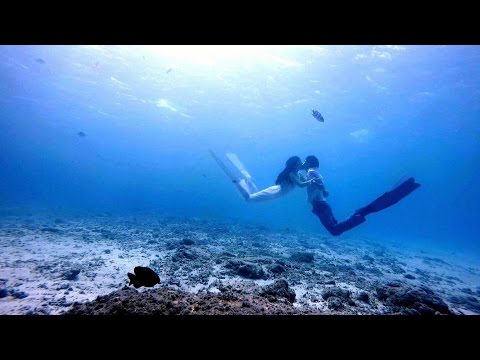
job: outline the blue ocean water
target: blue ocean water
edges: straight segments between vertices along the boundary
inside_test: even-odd
[[[110,212],[114,215],[147,213],[259,224],[274,228],[329,234],[311,212],[304,189],[297,189],[283,198],[260,204],[246,203],[207,151],[236,153],[262,188],[272,185],[288,157],[315,154],[320,160],[320,170],[330,194],[328,200],[337,218],[341,220],[410,175],[423,186],[393,207],[368,217],[366,222],[342,236],[338,241],[354,241],[355,237],[373,238],[395,243],[436,248],[464,249],[480,255],[476,223],[480,208],[479,142],[480,138],[480,48],[476,46],[396,46],[0,46],[0,206],[71,213]],[[311,108],[318,109],[326,120],[322,124],[311,116]]]

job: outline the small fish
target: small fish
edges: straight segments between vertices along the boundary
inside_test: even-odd
[[[165,72],[168,74],[173,71],[173,70],[174,69],[170,68]]]
[[[39,58],[35,59],[36,62],[42,64],[46,64],[46,63],[43,59]]]
[[[206,174],[202,174],[202,175],[205,179],[207,177]]]
[[[76,134],[81,137],[85,137],[87,135],[83,132],[81,131]]]
[[[152,270],[150,268],[137,266],[133,269],[135,274],[129,273],[127,274],[130,281],[129,285],[133,285],[136,289],[143,286],[148,287],[152,287],[159,283],[160,283],[160,279],[158,275]]]
[[[323,117],[318,110],[312,109],[312,116],[318,120],[318,121],[323,122],[324,122],[324,118]]]

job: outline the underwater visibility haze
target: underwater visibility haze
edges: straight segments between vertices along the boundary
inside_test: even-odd
[[[25,225],[42,236],[60,236],[44,227],[67,226],[69,219],[91,219],[101,214],[102,227],[118,226],[126,231],[145,231],[145,227],[126,223],[121,219],[174,219],[175,229],[197,231],[191,221],[197,221],[204,234],[219,224],[230,224],[224,229],[255,228],[265,232],[265,238],[276,239],[277,234],[296,234],[298,242],[318,236],[329,243],[354,249],[360,240],[411,252],[412,257],[439,252],[472,262],[470,275],[463,279],[446,266],[436,276],[453,276],[463,280],[455,289],[469,287],[475,300],[480,271],[474,264],[480,257],[478,218],[480,211],[480,47],[435,45],[319,46],[106,46],[98,45],[36,46],[0,46],[0,212],[3,234],[5,254],[20,244],[11,237]],[[388,209],[368,216],[365,222],[339,236],[332,237],[312,211],[305,188],[297,187],[283,197],[259,203],[247,203],[213,157],[211,151],[226,161],[225,154],[236,154],[260,190],[272,186],[290,157],[316,155],[333,214],[340,221],[411,176],[422,186]],[[0,313],[39,313],[38,306],[25,305],[28,298],[10,294],[0,299]],[[167,272],[173,280],[175,270],[154,266],[156,250],[151,248],[146,263],[117,263],[119,280],[136,266],[149,266],[157,270],[162,285]],[[178,255],[185,262],[192,256],[181,252],[194,246],[207,246],[209,235],[193,237],[195,244],[183,244]],[[1,286],[9,289],[11,263],[5,260],[0,267]],[[458,299],[459,294],[447,293],[447,304],[464,304],[458,308],[476,313],[473,298],[468,307]],[[244,241],[241,245],[232,241],[231,248],[222,250],[241,257],[236,251],[257,246]],[[340,312],[345,309],[328,296],[323,296],[326,308]],[[64,238],[65,252],[78,245],[74,237]],[[25,301],[24,308],[7,305],[7,301]],[[245,277],[264,281],[275,280],[268,275]],[[307,253],[322,241],[308,240]],[[210,258],[205,249],[194,254],[200,259]],[[220,259],[218,267],[233,270],[238,265],[224,265]],[[284,239],[291,252],[300,248]],[[150,239],[138,237],[138,249]],[[302,282],[286,276],[291,286]],[[221,232],[216,235],[219,246],[223,246]],[[295,288],[298,300],[306,292]],[[375,247],[361,255],[374,256]],[[112,235],[112,244],[123,236]],[[119,288],[117,281],[109,291]],[[343,278],[345,284],[356,282]]]

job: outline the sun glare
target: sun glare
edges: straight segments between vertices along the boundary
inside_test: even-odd
[[[277,63],[289,66],[301,66],[301,64],[292,59],[287,55],[292,55],[293,46],[274,46],[252,45],[164,45],[156,46],[144,46],[147,51],[170,61],[185,63],[195,65],[236,65],[251,62],[258,64],[263,63]]]

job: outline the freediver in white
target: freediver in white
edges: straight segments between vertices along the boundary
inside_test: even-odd
[[[257,187],[253,182],[251,176],[235,154],[227,152],[226,156],[230,162],[245,178],[240,178],[232,173],[218,157],[214,152],[210,150],[211,154],[219,165],[231,179],[236,186],[243,198],[248,202],[261,202],[279,198],[293,190],[295,186],[304,187],[308,186],[312,180],[305,181],[305,179],[299,172],[302,168],[302,160],[297,156],[290,157],[286,162],[284,170],[278,175],[274,185],[259,191]]]

